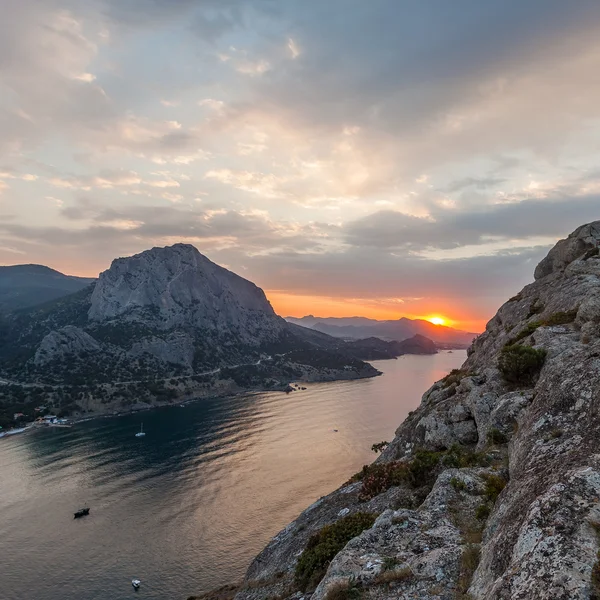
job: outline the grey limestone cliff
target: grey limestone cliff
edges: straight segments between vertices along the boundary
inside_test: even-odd
[[[167,330],[177,327],[203,328],[219,334],[235,334],[241,342],[257,345],[266,340],[276,338],[284,328],[284,321],[276,316],[263,291],[251,282],[210,261],[193,246],[185,244],[177,244],[167,248],[156,248],[128,258],[116,259],[108,270],[101,274],[91,297],[91,306],[88,313],[90,320],[98,322],[119,318],[123,320],[146,324],[161,330]]]
[[[537,267],[534,282],[504,304],[470,348],[466,363],[425,392],[420,407],[408,417],[377,461],[338,490],[314,504],[276,536],[250,566],[247,577],[237,592],[237,600],[254,600],[269,597],[321,600],[334,598],[454,600],[579,600],[600,598],[600,221],[584,226],[559,243]],[[353,531],[350,518],[360,513],[372,514],[375,522]],[[342,531],[352,531],[345,539]]]

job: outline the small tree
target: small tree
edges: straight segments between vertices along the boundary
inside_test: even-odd
[[[525,385],[532,384],[542,367],[545,361],[547,353],[544,349],[536,349],[528,346],[524,346],[517,344],[513,344],[503,348],[500,355],[498,367],[502,375],[506,382],[513,384]]]
[[[389,442],[385,441],[384,441],[377,443],[373,444],[371,448],[373,452],[378,453],[383,452],[383,451],[389,444]]]

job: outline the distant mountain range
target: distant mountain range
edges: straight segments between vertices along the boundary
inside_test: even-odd
[[[469,346],[478,334],[459,330],[450,327],[433,324],[426,320],[402,318],[395,320],[380,321],[361,317],[328,317],[324,318],[309,315],[301,318],[285,317],[288,322],[315,330],[334,337],[350,340],[374,337],[390,341],[403,341],[418,334],[426,337],[434,341],[438,347],[448,347],[464,348]]]
[[[6,311],[25,308],[53,300],[78,291],[90,285],[96,279],[67,276],[48,267],[40,265],[28,264],[29,265],[6,266],[0,266],[0,311]]]

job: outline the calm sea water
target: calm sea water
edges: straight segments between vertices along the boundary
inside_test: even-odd
[[[427,356],[408,356],[374,363],[385,375],[369,380],[309,385],[307,390],[290,394],[266,393],[228,399],[198,401],[183,408],[171,407],[119,418],[94,420],[68,429],[51,429],[0,440],[0,597],[4,600],[114,600],[135,596],[130,579],[141,578],[142,588],[135,597],[157,600],[185,600],[189,595],[241,579],[249,562],[278,531],[316,499],[334,489],[375,456],[370,450],[372,443],[391,438],[398,424],[418,405],[421,395],[433,382],[465,361],[465,351]],[[71,513],[85,503],[91,507],[91,516],[75,521]],[[136,438],[142,419],[147,437]]]

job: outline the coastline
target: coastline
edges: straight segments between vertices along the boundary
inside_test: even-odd
[[[128,409],[115,411],[109,407],[104,410],[92,409],[88,412],[74,415],[69,417],[69,422],[74,425],[98,419],[115,418],[166,407],[181,407],[204,400],[248,396],[268,392],[278,392],[284,394],[296,393],[304,390],[307,383],[324,383],[340,381],[351,381],[359,379],[366,379],[383,375],[382,371],[376,370],[375,374],[353,376],[348,372],[339,372],[333,376],[316,377],[312,376],[275,387],[256,386],[241,388],[233,382],[225,386],[226,380],[216,380],[213,389],[196,389],[185,391],[179,396],[171,400],[156,400],[151,403],[139,402]],[[0,434],[0,439],[24,433],[43,430],[51,426],[37,425],[32,423],[17,430],[13,429]],[[219,388],[223,390],[219,393]]]
[[[321,377],[312,376],[296,380],[286,384],[282,384],[277,388],[261,386],[254,386],[246,388],[240,388],[233,382],[228,382],[233,385],[223,385],[226,380],[216,380],[213,389],[195,389],[183,392],[176,399],[163,401],[157,400],[151,403],[140,402],[127,409],[115,410],[104,405],[83,414],[75,414],[68,419],[74,425],[98,419],[115,418],[166,407],[184,406],[204,400],[236,397],[271,392],[276,392],[287,394],[302,391],[305,384],[314,383],[323,383],[345,381],[352,381],[358,379],[368,379],[385,375],[376,368],[376,373],[364,376],[352,376],[347,372],[338,372],[337,376]],[[17,431],[9,430],[0,435],[0,439],[11,436],[46,429],[44,427],[31,424]],[[396,360],[400,357],[394,357],[389,359],[367,362],[372,367],[371,362]],[[452,353],[450,349],[441,349],[438,353]],[[191,380],[192,376],[186,376],[183,380]],[[113,385],[119,385],[118,381]],[[219,387],[223,390],[219,393]],[[421,356],[419,353],[414,356]]]

